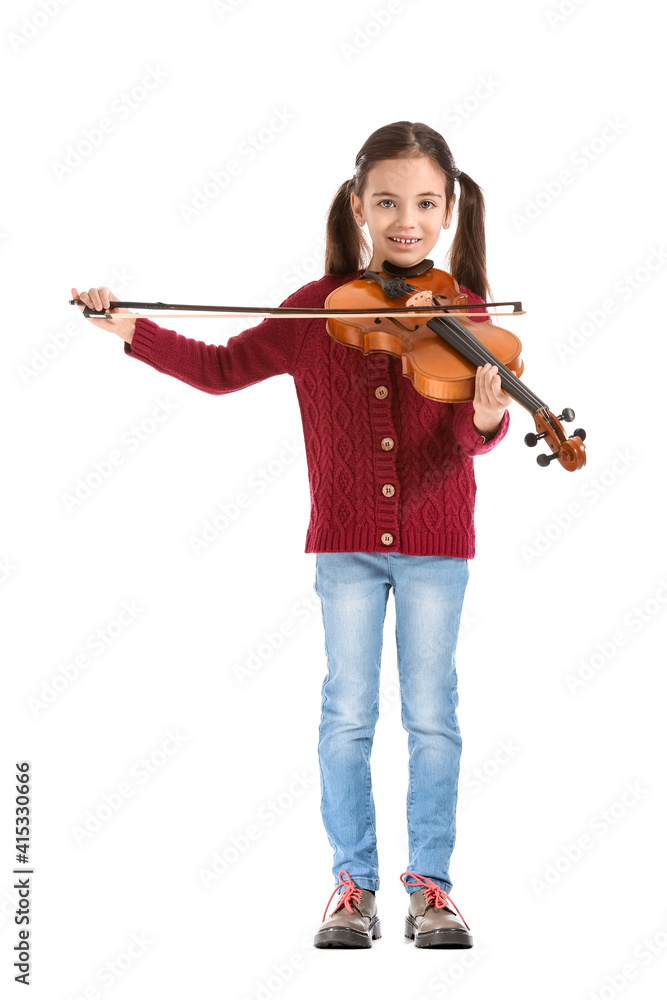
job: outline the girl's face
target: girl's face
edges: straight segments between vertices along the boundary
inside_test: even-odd
[[[357,224],[367,223],[373,246],[373,256],[368,268],[379,272],[385,259],[399,265],[411,266],[426,258],[439,239],[442,227],[450,223],[456,196],[446,206],[444,174],[430,158],[423,156],[383,160],[375,164],[368,173],[363,198],[351,194],[351,206]],[[409,242],[400,242],[402,237]]]

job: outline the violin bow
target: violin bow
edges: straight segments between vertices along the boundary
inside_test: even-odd
[[[145,302],[110,300],[109,309],[121,308],[136,309],[135,316],[156,317],[165,317],[176,314],[183,318],[204,318],[214,316],[283,316],[305,318],[325,318],[337,316],[360,318],[371,316],[401,317],[412,316],[433,316],[452,311],[459,315],[476,317],[490,308],[509,306],[513,307],[509,313],[493,312],[492,316],[521,315],[525,313],[520,302],[476,303],[469,306],[465,304],[436,305],[390,308],[340,309],[284,307],[250,307],[172,304],[160,302]],[[69,305],[84,306],[82,313],[85,318],[97,317],[120,322],[127,317],[111,313],[107,310],[92,310],[79,298],[69,300]]]

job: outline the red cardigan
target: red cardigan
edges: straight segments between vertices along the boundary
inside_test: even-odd
[[[474,556],[474,504],[476,489],[472,457],[492,450],[506,435],[510,418],[507,410],[495,436],[486,443],[473,425],[473,402],[445,403],[422,397],[402,371],[401,358],[382,352],[364,353],[334,340],[326,330],[325,320],[271,317],[231,338],[223,345],[210,345],[161,327],[148,318],[138,317],[131,346],[125,342],[125,353],[208,394],[227,394],[284,372],[293,376],[302,419],[310,488],[311,510],[304,552],[390,552],[470,558]],[[361,275],[361,270],[346,276],[327,275],[296,290],[281,305],[322,308],[329,293],[336,287]],[[483,301],[461,286],[473,301]]]

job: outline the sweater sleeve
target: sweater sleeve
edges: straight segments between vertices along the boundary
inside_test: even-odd
[[[479,433],[474,425],[474,409],[473,402],[469,400],[459,403],[453,404],[454,410],[452,429],[458,443],[464,453],[472,457],[489,452],[498,445],[506,435],[509,427],[509,409],[505,410],[499,427],[494,436],[485,442],[484,436]],[[469,303],[483,303],[484,300],[463,286],[460,286],[460,291],[468,296]],[[488,313],[480,314],[479,322],[489,318]]]
[[[468,455],[472,457],[486,453],[494,449],[506,435],[509,425],[509,411],[506,409],[499,427],[494,436],[485,442],[483,436],[478,432],[473,423],[474,409],[472,400],[454,404],[453,432],[462,450]]]
[[[132,343],[124,343],[124,353],[144,362],[160,372],[174,377],[196,388],[211,394],[224,394],[238,390],[279,374],[293,374],[307,329],[314,320],[284,317],[270,317],[230,338],[225,345],[208,344],[160,326],[148,317],[137,317]],[[284,299],[280,306],[303,306],[312,305],[304,291],[309,286],[305,286]]]

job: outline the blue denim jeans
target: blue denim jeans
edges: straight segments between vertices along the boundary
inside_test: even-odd
[[[374,552],[325,552],[317,553],[315,591],[321,599],[328,670],[322,686],[322,707],[318,748],[321,782],[321,811],[326,833],[334,854],[332,870],[337,883],[343,868],[360,888],[376,890],[380,887],[370,759],[379,708],[379,688],[383,629],[389,590],[394,589],[397,651],[402,724],[408,735],[407,821],[409,853],[406,869],[431,879],[449,894],[451,887],[449,864],[455,841],[455,820],[462,741],[457,716],[458,698],[455,656],[462,605],[469,574],[467,559]],[[408,885],[408,894],[421,887]]]

